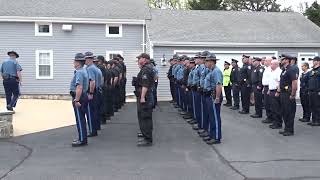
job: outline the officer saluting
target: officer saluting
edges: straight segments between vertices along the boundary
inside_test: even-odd
[[[70,86],[70,94],[72,97],[72,103],[75,115],[77,128],[79,136],[79,138],[78,139],[73,141],[72,146],[74,147],[78,147],[87,145],[87,132],[85,116],[88,101],[87,97],[88,83],[89,83],[87,71],[83,67],[85,63],[85,59],[83,54],[81,53],[77,53],[74,60],[74,65],[75,71]]]
[[[257,57],[254,57],[254,61],[253,64],[254,68],[251,74],[251,77],[252,89],[254,93],[255,103],[255,109],[256,113],[250,117],[254,118],[262,118],[262,91],[263,89],[262,80],[264,69],[260,64],[262,59]]]
[[[140,129],[143,137],[138,143],[138,146],[151,146],[153,142],[153,137],[152,133],[153,129],[152,112],[152,88],[154,85],[154,76],[153,69],[146,65],[150,63],[150,57],[147,53],[143,53],[137,57],[140,69],[140,71],[137,76],[137,81],[135,85],[136,89],[137,99],[138,117]]]
[[[251,85],[251,73],[250,56],[244,55],[242,60],[243,62],[243,66],[244,67],[240,68],[239,76],[240,76],[241,93],[242,111],[239,111],[240,114],[249,114],[250,101]]]
[[[9,59],[5,60],[2,65],[0,71],[2,75],[3,80],[3,84],[6,96],[7,110],[12,111],[13,111],[13,109],[16,105],[19,95],[20,95],[19,84],[22,80],[22,76],[21,73],[22,69],[20,65],[16,60],[20,56],[15,51],[11,51],[7,53],[9,57]]]
[[[239,96],[240,92],[239,75],[239,69],[237,62],[238,64],[238,60],[234,59],[232,59],[232,71],[230,76],[230,80],[232,85],[232,92],[234,103],[233,107],[230,108],[233,110],[238,110],[239,108],[239,102],[240,104]]]
[[[284,120],[285,126],[284,131],[282,131],[278,132],[284,136],[290,136],[294,135],[294,121],[296,110],[296,101],[295,99],[297,87],[297,77],[296,70],[290,65],[290,61],[292,57],[288,55],[282,55],[281,63],[283,68],[282,75],[281,73],[280,80],[280,85],[277,91],[276,96],[279,96],[279,92],[280,94],[280,100],[282,115],[282,119]]]
[[[313,67],[310,74],[309,84],[309,88],[310,104],[312,116],[312,121],[311,126],[320,126],[320,67],[320,57],[316,56],[318,57],[314,57],[313,62]]]

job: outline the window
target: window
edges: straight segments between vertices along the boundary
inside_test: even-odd
[[[35,36],[52,36],[52,23],[35,23]]]
[[[110,24],[106,25],[106,37],[122,37],[122,25],[113,25]]]
[[[121,54],[119,55],[123,56],[123,52],[121,51],[107,51],[106,53],[106,57],[107,57],[106,60],[108,60],[107,58],[109,58],[109,60],[110,60],[114,58],[114,56],[115,58],[117,54]]]
[[[36,79],[53,79],[53,51],[51,50],[37,50],[36,53]]]

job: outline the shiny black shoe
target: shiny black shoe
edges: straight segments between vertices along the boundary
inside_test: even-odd
[[[138,142],[137,145],[139,147],[146,147],[151,146],[154,144],[150,141],[148,141],[144,139],[144,140]]]
[[[267,118],[266,119],[262,121],[262,123],[267,124],[273,123],[272,120],[271,120]]]
[[[192,129],[197,131],[198,130],[199,130],[198,124],[194,124],[192,128]]]
[[[286,136],[293,136],[295,134],[292,132],[287,132],[289,131],[285,132],[281,135]]]
[[[197,122],[193,120],[188,123],[192,125],[197,124]]]
[[[310,119],[305,119],[301,118],[300,120],[299,118],[299,121],[304,122],[310,122]]]
[[[182,111],[181,113],[180,111],[180,115],[187,115],[187,112]]]
[[[269,128],[274,129],[282,129],[282,126],[273,125],[273,124],[269,126]]]
[[[94,137],[98,136],[98,133],[92,134],[91,133],[86,136],[88,137]]]
[[[87,142],[82,142],[78,140],[77,141],[73,141],[72,143],[72,147],[77,147],[86,146],[87,144]]]
[[[250,115],[250,117],[255,118],[262,118],[262,115],[254,114],[255,115]]]
[[[203,141],[210,141],[211,139],[211,137],[207,136],[205,137],[203,137]]]
[[[199,129],[197,133],[200,135],[201,134],[205,132],[203,129]]]
[[[279,134],[283,134],[282,135],[287,131],[279,131]]]
[[[244,110],[240,111],[239,110],[239,114],[249,114],[249,112],[247,111],[242,111]]]
[[[205,132],[201,134],[198,135],[203,138],[204,137],[208,137],[210,135],[206,132]]]
[[[138,139],[139,138],[143,138],[144,137],[142,133],[140,132],[138,133],[137,134]]]
[[[13,107],[12,107],[8,105],[6,107],[8,111],[13,111]]]
[[[238,106],[234,106],[229,109],[233,110],[239,110],[239,107]]]
[[[216,144],[220,144],[222,142],[219,140],[211,139],[210,141],[206,141],[207,144],[210,145]]]

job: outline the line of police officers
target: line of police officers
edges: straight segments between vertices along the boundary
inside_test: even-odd
[[[76,119],[76,123],[79,137],[71,143],[73,147],[77,147],[87,145],[87,137],[93,137],[98,136],[98,131],[101,130],[101,124],[106,124],[106,121],[110,119],[125,103],[126,69],[124,62],[124,58],[120,55],[118,55],[109,61],[105,61],[105,57],[101,56],[95,57],[92,52],[86,52],[85,54],[79,53],[76,54],[74,60],[74,65],[75,71],[70,86],[70,94],[72,97],[72,103]],[[89,132],[87,134],[87,128],[86,123],[87,123]]]
[[[222,100],[221,85],[230,86],[232,93],[226,93],[227,102],[225,106],[232,106],[230,109],[235,110],[240,110],[240,98],[243,109],[238,112],[241,114],[249,114],[250,106],[250,97],[253,92],[254,98],[255,113],[250,116],[253,118],[262,118],[263,108],[265,108],[267,117],[262,123],[271,123],[270,128],[275,129],[282,129],[283,122],[285,126],[284,130],[279,133],[285,136],[290,136],[294,135],[294,121],[296,110],[296,100],[297,82],[299,75],[299,69],[297,65],[297,58],[284,54],[280,56],[280,63],[276,57],[268,58],[263,58],[255,57],[251,58],[247,55],[243,55],[242,61],[243,65],[240,69],[238,66],[238,60],[232,58],[232,67],[231,72],[224,73],[224,78],[218,67],[215,66],[217,60],[214,54],[206,51],[197,54],[194,58],[175,55],[170,60],[171,65],[168,74],[168,78],[170,82],[170,88],[172,97],[175,108],[179,108],[180,113],[187,122],[193,125],[193,129],[198,131],[199,135],[208,144],[217,144],[221,142],[221,125],[220,108]],[[320,126],[320,72],[319,68],[320,64],[320,58],[316,56],[313,60],[313,69],[307,73],[308,67],[301,69],[306,69],[301,78],[300,89],[300,96],[303,108],[304,114],[300,121],[307,122],[312,126]],[[225,61],[225,72],[230,63]],[[230,78],[230,82],[224,79],[226,76]],[[305,62],[303,66],[308,66]],[[233,106],[231,101],[233,96]],[[312,116],[312,122],[309,121]]]

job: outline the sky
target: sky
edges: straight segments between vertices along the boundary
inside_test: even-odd
[[[283,7],[281,8],[286,7],[292,6],[293,10],[300,12],[298,11],[300,11],[299,6],[300,3],[303,3],[303,5],[306,1],[309,5],[309,6],[316,0],[278,0],[278,4],[279,2]]]

